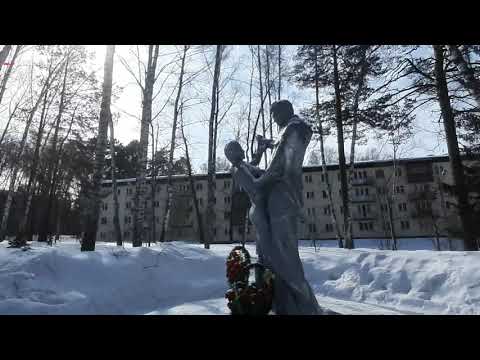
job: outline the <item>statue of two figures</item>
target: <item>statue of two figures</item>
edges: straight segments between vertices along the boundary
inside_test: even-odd
[[[323,314],[324,312],[318,304],[313,292],[305,277],[298,250],[298,222],[302,215],[303,199],[302,167],[306,149],[312,137],[311,127],[294,113],[292,104],[285,99],[272,104],[270,111],[273,119],[280,129],[279,140],[275,142],[257,136],[258,147],[252,163],[245,163],[245,154],[238,141],[231,141],[225,147],[225,155],[234,167],[233,177],[235,184],[248,194],[252,204],[249,216],[255,227],[257,238],[256,244],[259,263],[271,269],[275,273],[273,308],[274,313],[281,315],[308,315]],[[272,157],[269,166],[264,170],[256,167],[267,148],[273,149]]]

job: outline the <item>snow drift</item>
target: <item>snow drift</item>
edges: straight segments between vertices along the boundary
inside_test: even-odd
[[[81,253],[77,242],[67,241],[53,247],[37,243],[32,243],[32,249],[27,251],[6,248],[6,243],[0,244],[0,314],[227,314],[228,310],[223,296],[227,288],[225,273],[225,258],[234,245],[212,245],[210,250],[203,249],[202,245],[177,242],[167,243],[146,248],[119,248],[106,244],[97,244],[97,251]],[[458,252],[440,252],[427,250],[413,251],[392,251],[368,249],[349,250],[321,247],[316,252],[309,242],[301,242],[300,251],[306,275],[320,302],[330,299],[348,300],[366,305],[376,305],[406,313],[439,314],[480,314],[480,253]],[[253,245],[246,245],[251,254],[256,254]]]

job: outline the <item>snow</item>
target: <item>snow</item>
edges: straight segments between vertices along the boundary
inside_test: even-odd
[[[227,289],[225,274],[225,259],[235,244],[213,244],[208,251],[198,243],[172,242],[141,248],[117,247],[113,244],[99,243],[95,252],[80,252],[79,242],[64,237],[61,242],[54,246],[33,242],[29,251],[7,248],[7,242],[0,243],[0,314],[140,314],[157,315],[180,314],[229,314],[224,294]],[[322,306],[343,314],[480,314],[480,253],[459,251],[405,250],[394,251],[374,249],[375,240],[356,240],[357,249],[349,250],[335,248],[335,242],[318,241],[316,252],[311,241],[301,241],[299,248],[306,276]],[[423,243],[402,238],[409,248],[416,248]],[[247,249],[255,256],[254,244],[248,244]],[[434,244],[428,238],[422,245]]]

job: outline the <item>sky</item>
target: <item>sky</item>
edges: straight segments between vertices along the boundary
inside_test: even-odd
[[[211,69],[198,76],[184,88],[184,98],[188,105],[185,109],[185,130],[190,146],[190,153],[194,167],[197,172],[206,161],[208,148],[208,120],[210,108],[209,100],[211,88],[213,65],[214,47],[207,48],[202,53],[197,45],[189,50],[191,57],[187,63],[187,78],[203,67],[207,61],[211,62]],[[135,57],[136,45],[116,45],[113,75],[114,87],[122,89],[117,99],[112,100],[112,112],[117,115],[115,119],[115,136],[121,143],[126,144],[133,140],[138,140],[140,135],[141,93],[138,85],[127,67],[137,74],[137,62]],[[250,53],[247,45],[230,45],[228,49],[229,55],[222,66],[222,73],[225,78],[225,96],[221,97],[221,106],[222,111],[232,102],[230,110],[219,130],[217,155],[223,156],[223,146],[235,137],[234,128],[243,111],[245,116],[250,76]],[[399,156],[409,157],[445,154],[447,150],[444,142],[438,140],[438,131],[443,131],[438,121],[438,116],[427,109],[417,110],[417,118],[414,125],[414,135],[402,144]],[[179,70],[179,62],[171,63],[175,56],[180,55],[183,45],[161,45],[158,69],[167,65],[156,83],[157,88],[164,84],[154,103],[154,114],[162,107],[169,95],[174,94]],[[283,81],[282,98],[292,101],[296,112],[313,100],[311,91],[297,88],[294,84]],[[158,141],[162,144],[168,146],[173,115],[172,100],[165,106],[155,122],[162,131]],[[91,70],[95,72],[99,81],[103,82],[103,67],[106,45],[85,45],[94,55]],[[386,156],[392,153],[386,139],[371,137],[366,144],[359,145],[357,150],[360,154],[368,148],[375,148]],[[297,46],[293,45],[285,48],[286,63],[291,63]],[[332,135],[326,139],[326,146],[336,149],[336,138]],[[307,151],[306,160],[310,151],[318,146],[317,142],[312,141]],[[142,57],[146,58],[146,46],[138,45]],[[183,148],[177,148],[175,157],[183,155]],[[258,90],[254,89],[253,97],[258,96]],[[256,117],[257,107],[252,111]],[[350,149],[348,140],[345,148]],[[0,127],[5,126],[0,119]],[[236,90],[238,95],[232,97]]]

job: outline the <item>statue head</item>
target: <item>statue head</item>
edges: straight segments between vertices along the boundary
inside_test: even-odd
[[[245,159],[245,155],[244,151],[238,141],[233,140],[235,141],[231,141],[225,146],[224,151],[226,158],[234,165],[238,164],[239,163],[244,159]]]
[[[293,105],[287,100],[280,100],[275,102],[271,106],[270,110],[273,119],[278,126],[282,127],[286,126],[288,122],[294,114]]]

